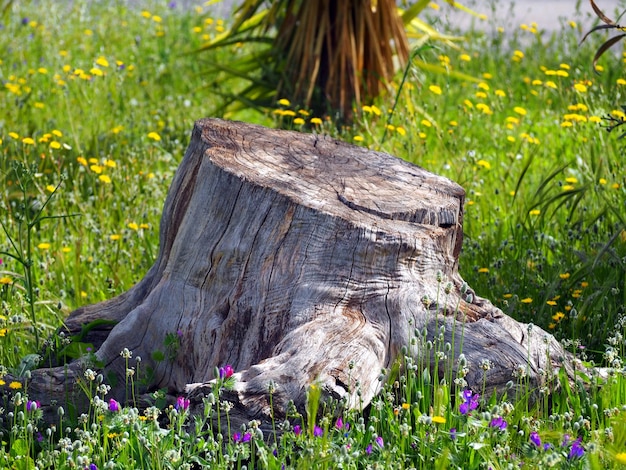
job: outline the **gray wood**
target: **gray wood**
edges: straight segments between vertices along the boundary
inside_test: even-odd
[[[534,386],[540,387],[548,377],[543,372],[565,366],[572,375],[572,359],[550,335],[535,327],[517,323],[466,287],[458,272],[458,259],[461,248],[464,190],[456,183],[389,155],[344,143],[324,136],[276,130],[243,123],[204,118],[196,123],[188,149],[172,183],[162,214],[159,257],[144,279],[118,298],[76,310],[65,322],[69,333],[77,334],[83,325],[100,318],[116,323],[91,329],[84,340],[94,343],[106,377],[117,377],[110,395],[123,402],[126,363],[119,353],[126,347],[142,359],[140,371],[152,370],[152,377],[139,392],[166,388],[172,396],[187,393],[197,405],[210,389],[215,367],[231,364],[235,370],[236,386],[224,396],[236,405],[231,414],[233,425],[255,418],[266,420],[270,415],[267,385],[274,383],[274,416],[282,418],[290,400],[302,412],[308,386],[318,381],[326,396],[342,400],[346,406],[367,405],[380,389],[379,374],[392,366],[418,331],[428,328],[427,339],[433,339],[445,324],[444,342],[456,342],[449,356],[460,353],[460,331],[463,338],[462,351],[471,367],[466,382],[476,390],[482,390],[484,377],[488,390],[503,391],[518,366],[522,365]],[[74,382],[87,365],[83,359],[64,366],[33,371],[29,392],[47,407],[51,401],[80,403],[81,392]],[[166,335],[181,335],[178,349],[166,351]],[[417,360],[432,353],[419,344],[408,349]],[[486,372],[479,367],[484,358],[494,365]],[[154,360],[156,350],[164,353],[165,360]]]

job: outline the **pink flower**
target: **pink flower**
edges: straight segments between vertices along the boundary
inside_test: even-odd
[[[190,400],[182,396],[178,396],[175,407],[178,411],[182,410],[184,411],[188,409],[190,404]]]
[[[233,374],[234,372],[234,368],[233,370],[232,366],[228,364],[224,366],[219,368],[219,373],[220,379],[226,379],[230,378]]]
[[[120,403],[113,399],[110,399],[109,402],[109,410],[113,412],[117,412],[120,411]]]

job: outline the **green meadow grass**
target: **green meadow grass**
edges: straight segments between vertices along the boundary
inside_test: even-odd
[[[621,141],[602,129],[606,116],[624,117],[626,74],[622,50],[603,56],[599,75],[591,69],[591,59],[603,38],[601,34],[579,47],[582,31],[573,12],[556,35],[542,38],[534,25],[492,25],[486,33],[471,30],[455,49],[435,42],[415,53],[422,61],[475,77],[473,82],[412,67],[400,73],[389,95],[358,109],[354,125],[343,128],[325,116],[314,116],[277,95],[275,109],[232,113],[225,116],[269,125],[320,132],[393,154],[457,181],[467,190],[460,271],[471,287],[516,319],[541,326],[559,337],[580,359],[613,368],[605,384],[587,375],[571,386],[556,375],[561,390],[541,390],[539,403],[531,405],[527,395],[493,398],[486,389],[466,396],[462,378],[448,373],[446,383],[432,382],[426,363],[405,357],[401,368],[380,373],[385,389],[368,409],[343,412],[339,421],[328,408],[320,421],[304,417],[301,429],[290,423],[273,423],[279,433],[270,444],[255,422],[222,436],[202,424],[230,405],[219,401],[219,384],[205,402],[205,415],[193,423],[182,400],[177,408],[164,406],[138,411],[131,402],[119,407],[109,402],[96,374],[86,373],[93,409],[75,423],[61,413],[54,429],[44,427],[26,389],[15,389],[0,448],[0,468],[283,468],[619,468],[626,464],[626,383],[623,376],[626,239],[625,166]],[[221,105],[221,72],[209,69],[208,62],[227,62],[250,46],[239,45],[197,55],[193,51],[229,26],[200,7],[186,11],[165,2],[145,3],[145,10],[119,2],[43,2],[17,2],[0,17],[0,223],[0,302],[0,363],[3,369],[27,376],[28,363],[41,347],[63,341],[52,335],[72,309],[119,295],[141,279],[156,257],[160,214],[168,186],[185,151],[194,120],[210,115]],[[450,372],[453,360],[435,332],[416,332],[413,342],[436,350],[440,367]],[[310,388],[309,415],[315,416],[319,389]],[[523,372],[511,381],[524,381]]]

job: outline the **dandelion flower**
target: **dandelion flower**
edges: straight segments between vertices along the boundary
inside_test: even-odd
[[[112,181],[110,177],[107,175],[101,174],[103,175],[99,175],[98,179],[102,182],[106,184],[111,184]]]
[[[16,381],[12,381],[9,385],[9,389],[10,388],[14,390],[17,390],[22,388],[22,384],[21,383]]]
[[[22,143],[26,145],[34,145],[35,141],[31,138],[30,137],[26,137],[22,139]]]
[[[529,297],[526,298],[522,299],[519,301],[525,304],[528,304],[532,303],[533,299]]]
[[[296,125],[301,125],[305,124],[305,120],[302,118],[298,117],[293,120],[293,123]]]
[[[291,104],[289,100],[285,98],[281,98],[283,99],[278,100],[278,104],[282,105],[283,106],[290,106]]]
[[[158,142],[159,141],[161,141],[161,137],[158,133],[153,131],[153,132],[148,133],[148,138],[152,139]]]
[[[37,245],[38,250],[39,249],[44,250],[48,250],[51,246],[51,244],[46,242],[43,242]]]
[[[441,95],[442,93],[442,88],[437,85],[430,85],[429,88],[429,90],[433,93],[437,95]]]
[[[514,107],[513,111],[518,114],[522,116],[525,116],[527,113],[526,109],[522,107],[518,106]]]
[[[320,125],[322,124],[322,120],[320,118],[316,117],[310,119],[310,123],[316,125]]]
[[[438,424],[445,424],[446,422],[446,418],[441,416],[436,416],[432,417],[432,422]]]
[[[577,82],[574,86],[575,90],[581,93],[583,93],[587,92],[588,88],[584,84],[578,83]]]

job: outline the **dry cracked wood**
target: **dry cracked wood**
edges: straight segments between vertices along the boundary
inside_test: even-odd
[[[463,328],[463,352],[471,367],[466,379],[470,387],[482,388],[484,373],[488,389],[502,390],[521,364],[534,384],[541,385],[545,371],[565,366],[571,375],[571,361],[554,338],[541,330],[518,323],[466,288],[457,270],[462,241],[463,189],[453,182],[389,155],[346,144],[323,136],[276,130],[235,122],[204,118],[196,123],[188,149],[171,186],[162,215],[159,258],[143,280],[120,297],[75,310],[65,322],[70,334],[77,334],[83,325],[98,320],[111,320],[88,331],[82,341],[93,343],[103,371],[114,385],[110,396],[124,401],[126,360],[119,355],[125,347],[142,357],[141,370],[151,372],[141,392],[164,388],[174,395],[188,393],[197,402],[210,388],[216,366],[231,364],[235,370],[236,386],[226,397],[234,402],[233,421],[269,418],[268,383],[274,383],[273,405],[276,416],[282,416],[290,400],[302,411],[308,385],[318,381],[327,396],[343,400],[349,406],[369,403],[379,390],[381,370],[390,368],[417,331],[426,327],[432,337],[445,325],[444,341],[452,342],[452,332]],[[75,400],[83,393],[74,383],[86,366],[82,359],[60,367],[34,370],[28,391],[45,406]],[[432,353],[418,346],[409,350],[416,357]],[[484,358],[494,365],[486,373],[478,366]],[[169,349],[164,345],[175,336],[180,342]],[[450,354],[461,352],[459,340]]]

